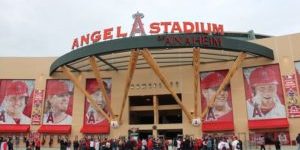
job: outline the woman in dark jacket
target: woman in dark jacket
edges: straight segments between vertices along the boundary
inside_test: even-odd
[[[281,144],[279,140],[277,138],[274,143],[275,144],[275,148],[276,150],[280,150],[281,148]]]
[[[8,146],[8,150],[13,150],[13,143],[11,138],[10,137],[7,144]]]

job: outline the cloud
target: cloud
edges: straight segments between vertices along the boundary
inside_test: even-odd
[[[275,1],[255,0],[249,1],[227,0],[206,1],[192,0],[182,1],[166,0],[162,1],[154,0],[150,1],[136,0],[114,0],[106,1],[92,0],[88,1],[78,0],[79,1],[66,0],[62,1],[58,0],[45,1],[33,0],[1,0],[0,5],[0,56],[60,56],[70,51],[73,38],[78,37],[84,34],[110,27],[115,27],[120,25],[129,33],[133,22],[131,15],[137,11],[139,11],[145,14],[143,21],[146,24],[156,21],[196,21],[211,22],[223,24],[226,31],[246,32],[252,29],[257,33],[261,33],[271,35],[282,35],[294,33],[300,31],[300,22],[297,16],[300,12],[300,1],[285,1],[281,0]]]

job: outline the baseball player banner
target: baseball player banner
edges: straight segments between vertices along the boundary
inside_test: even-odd
[[[288,99],[288,117],[292,118],[299,117],[300,117],[300,107],[298,101],[299,97],[298,92],[295,76],[295,74],[291,75],[284,75],[282,76],[285,93],[285,97],[287,101]]]
[[[34,80],[0,80],[0,124],[27,124],[27,125],[31,123],[32,102],[32,98],[34,87]]]
[[[32,123],[30,124],[39,125],[41,123],[42,115],[42,104],[44,103],[42,103],[44,99],[44,90],[34,90],[33,100],[32,113],[31,117]]]
[[[244,78],[245,91],[247,102],[248,121],[249,120],[273,119],[278,118],[286,118],[286,114],[285,105],[282,87],[281,77],[278,65],[268,65],[264,66],[255,67],[247,68],[243,68]]]
[[[69,80],[47,80],[46,90],[44,106],[43,124],[52,125],[71,125],[72,123],[72,117],[73,97],[74,86],[73,83]]]
[[[84,125],[89,125],[109,126],[108,120],[101,114],[96,111],[89,103],[86,98],[85,100],[84,119]],[[98,84],[96,80],[94,79],[88,79],[86,83],[86,88],[87,92],[91,95],[96,102],[98,106],[99,106],[107,112],[107,103],[106,103],[102,93]],[[111,79],[103,79],[105,89],[107,94],[109,98],[109,102],[110,104],[111,90]]]
[[[204,122],[222,122],[224,121],[229,122],[233,122],[232,100],[231,96],[231,92],[230,85],[227,85],[216,97],[216,99],[214,103],[211,108],[209,108],[208,112],[205,117]],[[218,89],[225,77],[228,71],[229,70],[220,70],[222,71],[217,71],[200,73],[200,77],[201,79],[200,83],[201,87],[201,105],[203,111],[207,106],[207,105]]]

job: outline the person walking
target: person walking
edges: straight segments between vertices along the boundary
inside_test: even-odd
[[[277,150],[281,150],[281,144],[278,138],[276,138],[275,142],[274,140],[275,149]]]
[[[7,144],[8,146],[8,150],[13,150],[14,149],[13,146],[13,142],[11,137],[9,137],[8,140]]]
[[[0,149],[3,150],[8,150],[8,146],[7,141],[5,138],[1,143]]]
[[[234,138],[234,139],[231,143],[233,150],[241,150],[241,148],[239,140],[235,135]]]
[[[41,143],[39,138],[36,138],[35,141],[35,150],[40,150],[41,144]]]
[[[79,149],[79,145],[80,145],[78,140],[78,136],[75,136],[75,140],[73,142],[73,148],[74,150],[78,150]]]
[[[300,150],[300,132],[296,138],[296,141],[298,145],[298,149],[296,150]]]
[[[259,139],[260,150],[266,150],[265,147],[265,139],[262,135]]]

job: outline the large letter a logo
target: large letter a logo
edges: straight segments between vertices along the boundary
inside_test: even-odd
[[[145,35],[146,35],[145,32],[143,24],[141,20],[144,16],[142,13],[136,12],[138,13],[133,14],[132,16],[134,20],[134,21],[131,32],[130,36],[133,36],[131,37],[135,36],[136,33],[140,33],[142,36]]]

